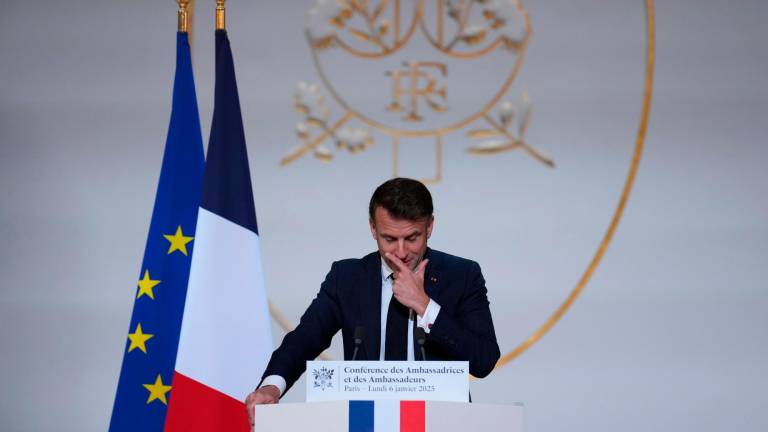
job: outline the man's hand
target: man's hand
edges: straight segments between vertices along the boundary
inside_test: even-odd
[[[266,385],[250,393],[247,397],[245,401],[249,422],[252,428],[254,423],[253,416],[255,405],[268,404],[275,404],[279,402],[280,395],[280,391],[275,385]]]
[[[386,257],[396,266],[392,288],[393,294],[400,303],[414,310],[419,316],[423,316],[430,299],[426,294],[424,290],[424,272],[428,263],[427,259],[423,260],[413,271],[398,258],[393,254],[387,252]]]

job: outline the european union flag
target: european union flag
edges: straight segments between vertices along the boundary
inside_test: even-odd
[[[187,33],[178,32],[177,37],[177,52],[172,111],[159,182],[142,265],[139,274],[133,311],[109,431],[163,431],[174,370],[185,301],[205,163],[199,116],[190,56],[190,48]]]

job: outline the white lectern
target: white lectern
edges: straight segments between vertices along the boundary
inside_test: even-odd
[[[254,432],[280,431],[285,432],[448,432],[485,431],[523,432],[523,408],[521,404],[499,405],[468,403],[468,361],[309,361],[307,365],[307,403],[284,404],[256,406],[254,414]]]
[[[395,401],[345,401],[294,403],[256,406],[254,431],[315,432],[396,432],[450,432],[485,431],[523,432],[523,407],[519,404],[502,405],[453,402]]]

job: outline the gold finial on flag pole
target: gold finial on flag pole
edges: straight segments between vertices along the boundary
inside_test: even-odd
[[[190,0],[176,0],[178,4],[178,31],[184,33],[188,32],[189,26],[189,16],[188,5],[190,2]]]
[[[225,30],[225,8],[224,6],[225,0],[216,0],[216,30]]]

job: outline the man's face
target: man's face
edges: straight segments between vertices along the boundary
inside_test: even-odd
[[[379,252],[392,270],[399,268],[386,258],[386,253],[391,253],[406,264],[411,270],[415,269],[423,257],[427,247],[427,239],[430,237],[433,225],[434,217],[430,216],[419,220],[413,221],[405,219],[397,219],[392,217],[387,210],[382,207],[376,207],[374,214],[374,219],[369,221],[372,235],[377,243]]]

